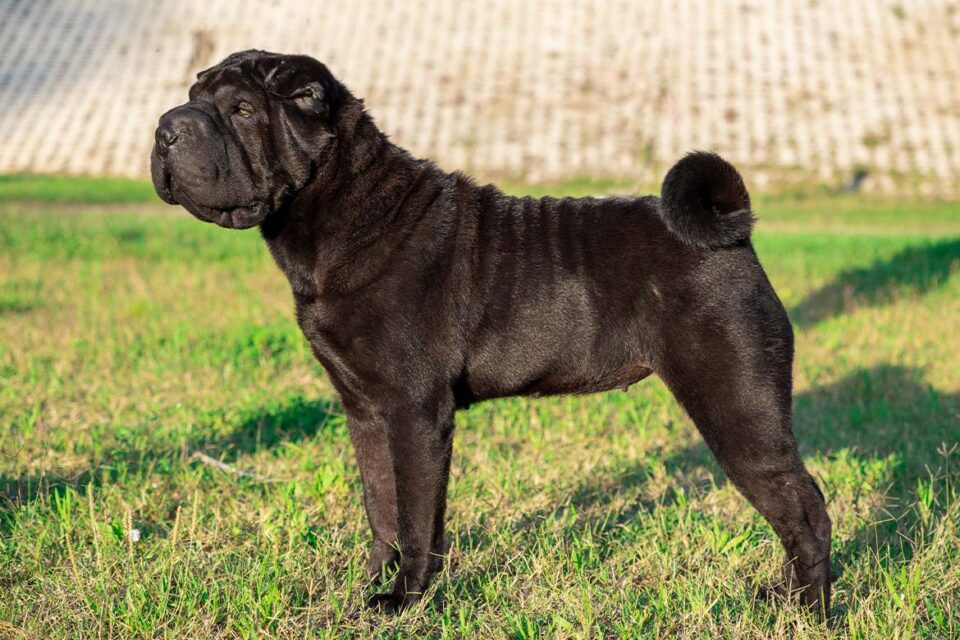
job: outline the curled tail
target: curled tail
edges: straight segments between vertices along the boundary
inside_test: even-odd
[[[693,152],[680,159],[668,172],[663,182],[660,206],[660,214],[668,229],[683,242],[696,247],[713,249],[728,246],[749,238],[755,219],[750,207],[749,195],[740,175],[732,165],[716,154],[708,152]]]

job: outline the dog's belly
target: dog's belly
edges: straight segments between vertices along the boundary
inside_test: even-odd
[[[617,388],[624,389],[652,374],[653,370],[641,363],[612,370],[602,371],[591,371],[573,367],[569,370],[552,372],[531,381],[523,387],[512,391],[509,395],[530,395],[539,396],[544,395],[577,394],[593,393]]]
[[[652,374],[653,370],[643,362],[625,363],[605,368],[588,366],[581,362],[564,362],[560,360],[544,368],[522,367],[513,362],[504,362],[501,367],[493,367],[469,372],[458,386],[461,392],[460,405],[493,398],[520,395],[548,395],[593,393],[617,388],[624,389]]]
[[[515,395],[545,395],[595,392],[628,386],[652,374],[651,355],[641,317],[635,315],[627,316],[587,303],[588,298],[573,295],[561,300],[541,301],[522,306],[506,318],[494,319],[481,329],[469,351],[463,377],[458,386],[474,400]]]

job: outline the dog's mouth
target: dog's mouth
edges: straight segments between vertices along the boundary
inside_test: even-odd
[[[162,173],[162,178],[160,182],[155,181],[155,189],[159,197],[167,204],[176,205],[180,203],[174,198],[172,191],[172,174],[168,171],[164,169]]]
[[[213,206],[200,203],[183,189],[176,186],[171,172],[164,165],[160,171],[155,173],[155,189],[160,198],[165,202],[172,205],[181,205],[197,218],[203,221],[213,223],[226,228],[237,229],[246,229],[257,225],[269,214],[269,207],[267,201],[258,201],[248,204],[240,204],[232,206]]]
[[[213,223],[225,228],[238,229],[246,229],[258,225],[269,213],[267,203],[261,201],[248,205],[241,205],[229,207],[213,207],[201,204],[196,202],[186,194],[178,193],[179,204],[183,206],[196,217],[204,221]]]

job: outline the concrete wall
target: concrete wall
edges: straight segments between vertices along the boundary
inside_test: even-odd
[[[381,126],[397,142],[447,168],[465,168],[486,177],[509,176],[540,181],[583,175],[619,177],[640,183],[659,179],[662,169],[686,150],[711,147],[750,171],[750,187],[775,189],[795,179],[837,183],[859,166],[870,169],[866,189],[911,194],[960,196],[960,2],[944,0],[467,0],[355,0],[336,2],[300,0],[0,0],[0,172],[21,171],[146,176],[153,128],[160,112],[183,101],[194,74],[235,50],[249,48],[308,53],[322,59],[367,104]]]

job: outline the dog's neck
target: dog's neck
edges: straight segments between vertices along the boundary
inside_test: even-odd
[[[267,218],[261,225],[261,232],[278,264],[288,277],[296,294],[317,295],[318,290],[328,288],[332,279],[342,281],[344,277],[336,275],[360,268],[367,249],[372,248],[380,238],[396,231],[396,226],[402,224],[403,202],[422,181],[444,174],[433,163],[415,158],[388,140],[365,111],[361,100],[350,98],[342,107],[337,120],[333,150],[319,161],[313,178],[281,210]]]

